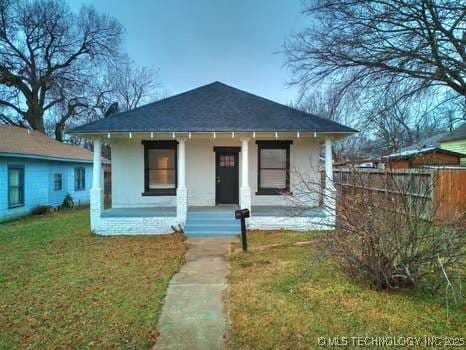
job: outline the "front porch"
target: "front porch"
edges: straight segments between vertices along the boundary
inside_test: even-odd
[[[168,135],[159,135],[156,141],[150,140],[143,134],[127,138],[123,135],[107,136],[107,141],[112,147],[112,209],[104,209],[102,196],[100,153],[103,139],[94,138],[94,167],[93,188],[91,192],[91,227],[96,234],[107,235],[160,234],[169,233],[181,227],[188,236],[202,236],[235,235],[240,233],[240,222],[234,219],[234,210],[247,207],[252,215],[247,221],[248,228],[270,230],[282,229],[303,231],[332,229],[335,221],[335,203],[333,195],[331,137],[318,137],[313,134],[291,134],[276,135],[274,141],[269,134],[238,135],[232,134],[213,135],[189,133],[168,139]],[[320,188],[320,172],[319,165],[321,144],[325,145],[325,166],[326,180],[324,188]],[[303,181],[313,186],[303,193]],[[318,207],[322,191],[324,195],[324,207]]]
[[[145,207],[135,208],[129,207],[127,208],[115,208],[107,209],[102,212],[101,217],[117,218],[118,217],[176,217],[176,207]],[[319,218],[325,217],[325,212],[323,208],[317,207],[301,210],[293,210],[293,208],[281,206],[252,206],[251,215],[254,216],[291,217],[314,217]],[[211,207],[205,206],[198,206],[188,207],[188,215],[193,212],[206,214],[218,212],[223,212],[231,214],[234,218],[234,211],[240,208],[239,206],[235,205],[220,205]]]
[[[251,218],[247,219],[248,229],[285,229],[305,230],[312,226],[316,229],[328,229],[328,216],[323,208],[317,207],[300,210],[291,207],[262,205],[251,207]],[[171,231],[171,225],[177,227],[177,207],[142,207],[136,208],[128,207],[126,208],[113,208],[104,210],[101,214],[99,221],[109,227],[116,228],[128,225],[125,229],[127,234],[143,233],[147,230],[155,230],[157,225],[161,225]],[[234,211],[239,209],[239,205],[220,205],[216,206],[188,206],[186,222],[183,228],[187,236],[193,237],[220,236],[227,236],[240,234],[240,222],[234,218]]]

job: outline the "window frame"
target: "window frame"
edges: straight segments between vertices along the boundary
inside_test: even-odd
[[[86,183],[85,179],[86,175],[86,171],[85,167],[75,167],[74,170],[74,192],[83,191],[86,189]],[[83,177],[82,178],[82,183],[83,187],[82,188],[77,186],[77,171],[80,171],[78,170],[82,170]]]
[[[257,188],[256,195],[278,195],[291,194],[290,189],[290,146],[294,141],[268,141],[256,140],[257,148]],[[286,165],[285,172],[286,170],[285,188],[271,188],[261,187],[261,149],[280,149],[285,150],[286,158]]]
[[[175,140],[153,141],[144,140],[141,142],[144,147],[144,191],[141,196],[176,196],[176,194],[178,183],[178,141]],[[149,188],[149,150],[153,149],[168,150],[174,150],[175,156],[174,162],[175,180],[175,188],[161,188],[153,189]]]
[[[25,206],[25,169],[24,165],[8,165],[7,172],[8,170],[8,183],[7,181],[8,187],[8,209],[23,207]],[[21,193],[20,191],[22,201],[20,203],[12,205],[11,203],[10,190],[11,185],[10,184],[10,170],[20,170],[20,184]]]
[[[61,173],[54,173],[53,176],[53,188],[54,192],[59,192],[63,191],[63,174]],[[60,178],[60,188],[57,189],[56,184],[57,184],[56,179],[57,176],[61,177]]]

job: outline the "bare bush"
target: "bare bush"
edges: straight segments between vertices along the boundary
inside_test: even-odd
[[[435,288],[445,283],[445,276],[457,275],[464,266],[465,240],[465,213],[447,222],[436,220],[436,206],[432,200],[433,187],[435,183],[434,177],[422,176],[423,172],[419,172],[420,176],[392,171],[380,172],[377,177],[368,178],[368,173],[353,170],[344,173],[344,179],[340,179],[343,185],[338,185],[335,230],[324,236],[327,250],[340,266],[343,271],[354,280],[368,284],[377,289],[393,289],[419,286],[426,283]],[[324,192],[323,206],[326,211],[330,212],[335,209],[327,207],[325,203],[333,203],[325,198],[328,192]],[[306,191],[315,191],[315,184],[306,183],[301,187]]]

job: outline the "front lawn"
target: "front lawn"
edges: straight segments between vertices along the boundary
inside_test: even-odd
[[[338,272],[337,268],[331,264],[328,258],[323,258],[317,241],[302,245],[295,245],[296,242],[313,240],[314,235],[285,232],[264,233],[252,232],[249,241],[252,252],[245,254],[238,251],[240,243],[233,243],[233,252],[230,260],[231,264],[229,300],[228,305],[231,323],[228,339],[229,349],[306,349],[319,347],[317,341],[319,337],[408,336],[450,336],[465,337],[466,314],[464,310],[451,308],[448,320],[444,299],[435,299],[425,292],[378,292],[352,283]]]
[[[24,348],[147,348],[154,344],[156,324],[169,280],[184,262],[185,245],[183,235],[173,235],[154,237],[97,237],[89,234],[89,211],[84,209],[37,217],[32,217],[0,225],[0,349]]]

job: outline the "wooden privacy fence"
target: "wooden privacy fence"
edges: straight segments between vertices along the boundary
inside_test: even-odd
[[[369,195],[382,200],[390,199],[396,201],[404,197],[412,208],[422,208],[427,218],[432,218],[430,213],[434,212],[436,219],[440,221],[456,219],[466,213],[466,169],[458,168],[439,168],[435,169],[412,169],[392,170],[370,169],[334,169],[334,184],[337,190],[337,196],[340,197],[352,193],[365,192]]]

